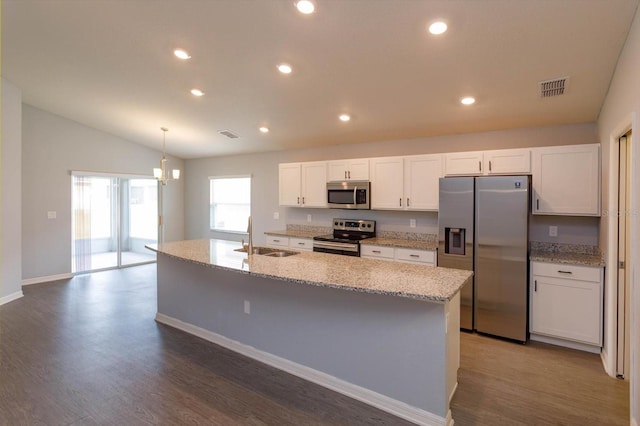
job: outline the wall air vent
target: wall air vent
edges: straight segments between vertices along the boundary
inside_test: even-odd
[[[225,130],[219,130],[218,133],[231,139],[234,139],[239,138],[239,135],[238,135],[227,129],[223,129]]]
[[[568,84],[569,77],[565,77],[556,79],[543,81],[538,82],[539,92],[541,98],[544,98],[558,96],[565,94]]]

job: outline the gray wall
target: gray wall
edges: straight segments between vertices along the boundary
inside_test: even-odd
[[[161,152],[122,139],[28,105],[23,105],[23,166],[22,170],[23,188],[23,222],[22,231],[23,247],[22,251],[23,259],[22,279],[52,276],[71,273],[71,170],[82,171],[144,175],[152,176],[152,169],[159,165]],[[165,191],[165,241],[184,239],[184,202],[183,193],[184,181],[170,182]],[[184,170],[183,160],[168,157],[169,167]],[[57,219],[47,219],[47,211],[57,211]],[[158,134],[159,142],[162,135],[159,130]]]
[[[245,236],[216,233],[209,231],[209,201],[208,176],[249,174],[253,175],[252,186],[252,214],[254,218],[254,242],[264,243],[263,231],[285,229],[286,224],[305,224],[328,227],[333,217],[374,219],[378,221],[378,230],[437,233],[437,214],[430,212],[393,212],[287,208],[278,206],[278,163],[383,156],[405,155],[542,146],[597,143],[596,127],[594,123],[581,124],[525,129],[517,129],[470,134],[380,142],[244,155],[186,160],[185,233],[187,239],[211,237],[238,240]],[[598,222],[564,217],[544,218],[539,221],[536,216],[532,221],[532,240],[548,241],[548,224],[557,225],[559,234],[553,241],[560,242],[598,245]],[[417,228],[409,228],[409,219],[417,219]],[[274,220],[274,212],[279,212],[280,220]],[[306,221],[310,213],[312,222]]]
[[[22,272],[21,247],[22,243],[21,228],[21,113],[22,106],[21,92],[16,86],[2,78],[1,84],[2,106],[2,133],[0,141],[1,157],[0,178],[0,300],[5,297],[9,299],[21,295],[21,278]]]

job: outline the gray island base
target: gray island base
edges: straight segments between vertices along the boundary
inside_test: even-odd
[[[237,252],[240,243],[216,240],[192,240],[148,246],[158,252],[158,309],[156,320],[351,397],[418,424],[429,425],[453,425],[449,403],[456,389],[459,363],[459,290],[471,276],[471,272],[450,269],[308,252],[282,258],[268,257]]]

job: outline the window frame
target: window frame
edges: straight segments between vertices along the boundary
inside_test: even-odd
[[[252,201],[251,203],[252,193],[252,178],[253,178],[251,174],[244,174],[240,175],[228,175],[210,176],[208,177],[209,183],[209,231],[212,232],[232,234],[247,234],[247,230],[241,231],[217,228],[211,225],[215,225],[213,219],[214,219],[213,214],[214,215],[213,191],[212,187],[214,180],[235,179],[249,179],[249,215],[251,215]]]

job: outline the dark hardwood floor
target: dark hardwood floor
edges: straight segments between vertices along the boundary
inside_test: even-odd
[[[174,329],[155,323],[155,264],[79,276],[69,280],[24,287],[25,297],[0,307],[0,425],[185,425],[309,425],[318,424],[373,425],[401,425],[409,423],[381,411]],[[598,356],[536,343],[523,346],[475,335],[463,334],[459,388],[452,405],[453,417],[457,425],[628,425],[628,384],[604,375]]]

